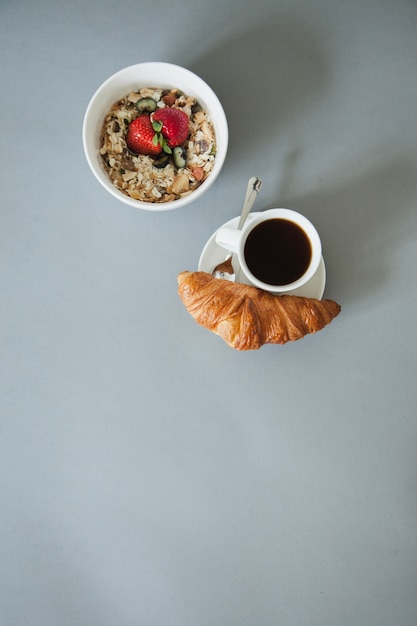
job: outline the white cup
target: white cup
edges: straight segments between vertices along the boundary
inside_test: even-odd
[[[290,292],[307,283],[314,275],[318,269],[322,254],[321,240],[315,227],[305,216],[293,210],[282,208],[273,208],[257,214],[247,221],[242,230],[225,227],[220,228],[216,234],[216,243],[225,249],[236,254],[242,271],[248,282],[254,286],[275,294]]]

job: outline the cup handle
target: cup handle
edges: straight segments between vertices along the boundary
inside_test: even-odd
[[[238,250],[240,240],[242,235],[241,231],[233,228],[223,227],[217,231],[215,239],[216,243],[221,247],[231,252],[237,252]]]

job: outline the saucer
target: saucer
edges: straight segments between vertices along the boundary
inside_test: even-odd
[[[287,294],[312,298],[321,299],[324,293],[326,281],[326,271],[323,256],[319,266],[313,277],[306,283],[302,287],[286,292]],[[215,266],[224,260],[226,251],[217,244],[215,240],[217,230],[215,231],[204,246],[198,264],[198,270],[211,273]],[[233,263],[235,270],[237,282],[245,284],[250,284],[242,272],[235,254],[233,257]],[[221,227],[227,227],[236,228],[240,217],[235,217],[222,225]],[[248,222],[260,213],[252,213],[248,218]]]

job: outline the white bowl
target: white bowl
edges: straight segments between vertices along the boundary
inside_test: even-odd
[[[108,192],[121,201],[136,208],[153,211],[163,211],[180,208],[196,200],[204,194],[215,181],[222,168],[228,148],[228,125],[222,105],[213,90],[199,77],[188,69],[173,64],[161,62],[147,62],[126,67],[110,77],[97,89],[86,110],[83,125],[83,143],[86,159],[95,177]],[[188,195],[176,200],[162,203],[141,201],[131,198],[115,187],[104,168],[99,152],[101,131],[105,116],[115,102],[133,90],[137,90],[144,87],[178,88],[186,94],[195,97],[203,107],[209,112],[216,136],[216,155],[212,171],[203,183]]]

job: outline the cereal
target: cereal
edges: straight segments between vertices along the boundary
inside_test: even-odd
[[[215,133],[209,114],[194,98],[183,93],[176,89],[163,89],[147,87],[131,93],[114,103],[104,120],[100,142],[100,154],[105,168],[114,185],[121,191],[134,199],[146,202],[161,203],[176,200],[191,193],[207,179],[213,169],[216,152]],[[155,167],[154,158],[148,155],[134,154],[127,149],[125,137],[130,122],[139,115],[136,102],[143,98],[153,98],[159,108],[170,106],[184,110],[189,119],[189,135],[183,147],[185,152],[185,167],[178,167],[184,161],[167,157],[166,167]]]

